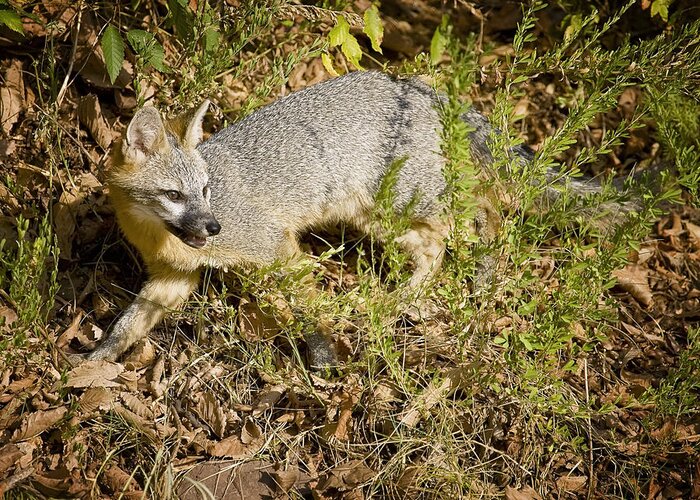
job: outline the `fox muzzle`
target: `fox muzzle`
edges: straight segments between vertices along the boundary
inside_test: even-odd
[[[191,216],[185,215],[179,222],[179,224],[166,223],[168,230],[182,241],[189,246],[197,249],[202,248],[206,245],[208,237],[214,236],[219,234],[221,230],[221,226],[215,218],[211,215],[204,217],[197,215]]]

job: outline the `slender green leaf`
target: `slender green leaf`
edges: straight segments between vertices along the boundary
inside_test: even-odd
[[[373,50],[382,54],[381,44],[383,39],[383,25],[376,5],[373,5],[364,12],[364,26],[363,31],[369,38],[371,42]]]
[[[332,76],[336,77],[339,76],[339,75],[333,64],[332,60],[328,54],[324,52],[324,53],[321,54],[322,63],[327,72]]]
[[[110,24],[105,30],[102,37],[101,44],[104,54],[106,67],[111,83],[114,83],[121,70],[124,59],[124,42],[118,29],[114,26]]]
[[[444,36],[440,27],[438,27],[435,31],[431,41],[430,52],[430,60],[431,64],[435,65],[439,62],[447,47],[448,39]]]

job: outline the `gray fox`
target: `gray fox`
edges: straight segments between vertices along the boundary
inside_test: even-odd
[[[371,71],[351,73],[288,95],[202,141],[202,120],[209,107],[208,101],[187,116],[164,122],[155,107],[142,107],[131,120],[120,147],[116,146],[108,182],[119,225],[127,239],[139,250],[150,276],[135,300],[119,318],[108,337],[87,359],[116,359],[157,324],[168,310],[182,304],[196,287],[203,267],[258,266],[300,258],[299,235],[315,226],[345,222],[369,232],[377,191],[390,164],[403,160],[394,189],[393,205],[398,214],[411,202],[411,228],[397,239],[416,265],[409,285],[415,288],[431,278],[440,267],[450,224],[440,198],[447,186],[443,173],[445,161],[441,153],[441,122],[438,109],[440,96],[429,86],[415,78],[397,78]],[[474,130],[470,144],[476,161],[490,163],[488,120],[472,110],[461,116]],[[489,202],[482,202],[476,223],[479,234],[487,239],[493,235]],[[529,153],[525,147],[513,152],[527,161]],[[591,189],[581,183],[581,190]]]

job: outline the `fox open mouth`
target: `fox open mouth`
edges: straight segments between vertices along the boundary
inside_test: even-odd
[[[187,232],[181,229],[170,223],[166,223],[166,226],[169,231],[183,242],[189,246],[193,248],[199,249],[204,247],[207,242],[207,238],[202,236]]]
[[[201,248],[205,246],[207,242],[207,238],[193,235],[179,235],[180,239],[186,244],[191,247],[196,248]]]

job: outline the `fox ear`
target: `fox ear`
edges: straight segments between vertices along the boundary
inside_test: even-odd
[[[202,125],[203,119],[209,108],[210,104],[210,100],[205,100],[190,117],[182,140],[184,147],[193,149],[201,143],[203,138],[203,129]]]
[[[134,115],[127,129],[126,135],[126,139],[123,146],[123,151],[126,157],[130,159],[135,163],[143,162],[147,156],[161,150],[167,145],[165,128],[159,112],[152,105],[141,109]]]

